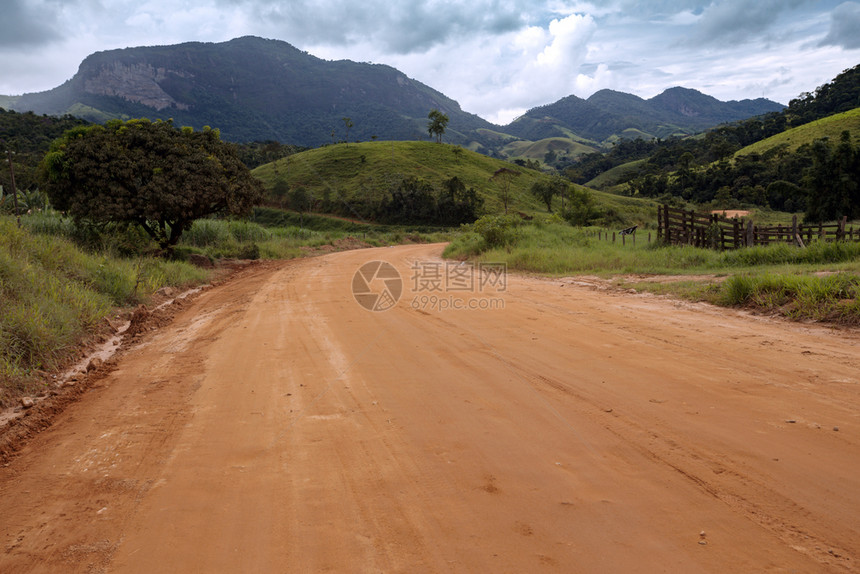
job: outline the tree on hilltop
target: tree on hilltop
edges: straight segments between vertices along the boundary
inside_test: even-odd
[[[239,158],[234,146],[221,141],[218,130],[206,128],[198,133],[188,127],[178,130],[169,122],[141,120],[113,120],[105,124],[73,129],[53,142],[42,163],[42,176],[48,196],[56,209],[68,212],[73,218],[97,223],[120,222],[137,224],[156,241],[165,254],[170,254],[184,231],[189,230],[194,220],[212,214],[242,215],[250,212],[252,206],[262,198],[262,187]]]
[[[346,130],[346,131],[345,141],[347,145],[348,147],[349,137],[349,131],[354,125],[350,117],[343,117],[342,120],[344,123]]]
[[[436,136],[436,142],[441,144],[442,137],[449,121],[449,117],[437,109],[432,109],[428,115],[428,132],[431,137]]]

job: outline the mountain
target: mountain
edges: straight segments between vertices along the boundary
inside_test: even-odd
[[[529,139],[541,139],[573,133],[596,142],[602,142],[620,137],[664,138],[669,136],[693,134],[722,123],[732,122],[767,113],[781,111],[784,106],[766,99],[723,102],[695,90],[675,86],[648,100],[629,94],[608,90],[598,91],[586,100],[571,95],[549,105],[533,108],[505,128],[508,133]]]
[[[235,141],[272,140],[315,146],[347,137],[344,118],[351,118],[350,140],[364,140],[377,136],[384,139],[415,139],[427,137],[427,113],[435,107],[449,116],[448,139],[467,140],[462,134],[494,126],[475,115],[463,112],[456,101],[388,66],[346,61],[326,61],[299,50],[285,42],[244,36],[224,43],[186,43],[178,45],[121,49],[95,53],[84,60],[74,78],[50,91],[0,99],[0,104],[15,110],[57,115],[69,113],[98,123],[114,117],[173,118],[178,125],[219,127],[224,138]]]
[[[673,88],[649,100],[605,89],[584,100],[573,95],[530,111],[507,126],[497,126],[462,110],[456,101],[391,67],[377,64],[322,60],[281,41],[244,36],[224,43],[186,43],[177,45],[131,48],[94,53],[85,59],[72,79],[49,91],[18,96],[0,96],[0,106],[14,110],[56,115],[69,114],[99,123],[111,118],[173,118],[177,125],[218,127],[225,139],[242,142],[272,140],[311,147],[347,139],[347,117],[351,122],[348,140],[413,140],[427,138],[427,113],[435,107],[450,117],[444,140],[487,153],[498,153],[513,137],[532,141],[560,137],[597,146],[621,138],[652,138],[695,133],[715,125],[781,109],[781,105],[765,100],[722,102],[693,90]]]

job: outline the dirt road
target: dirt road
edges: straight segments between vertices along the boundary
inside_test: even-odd
[[[123,356],[115,369],[0,470],[0,572],[714,572],[860,572],[860,339],[856,333],[795,324],[645,296],[599,291],[568,281],[482,274],[466,265],[447,273],[438,258],[441,245],[353,251],[256,267],[231,283],[206,291],[178,313],[172,324],[148,334]],[[398,303],[386,311],[367,311],[351,293],[367,291],[360,302],[385,308],[384,287],[396,298],[397,276],[387,267],[357,269],[373,259],[389,262],[398,270],[403,290]]]

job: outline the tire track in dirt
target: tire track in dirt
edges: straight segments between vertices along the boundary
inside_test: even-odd
[[[528,277],[510,277],[502,308],[484,311],[443,311],[411,308],[413,264],[439,261],[440,246],[411,246],[334,254],[295,262],[265,264],[228,284],[205,292],[176,314],[173,324],[145,334],[111,371],[0,471],[0,572],[304,571],[507,572],[681,571],[686,572],[841,572],[854,570],[860,536],[860,461],[857,456],[860,403],[856,333],[783,323],[651,297],[602,292]],[[374,313],[359,307],[349,290],[354,271],[372,259],[390,261],[404,278],[405,295],[392,310]],[[478,294],[456,293],[463,302]]]

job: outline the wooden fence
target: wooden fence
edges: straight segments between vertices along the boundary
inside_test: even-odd
[[[789,243],[800,246],[816,241],[860,241],[860,229],[847,228],[847,216],[833,224],[802,225],[798,223],[795,215],[791,225],[769,226],[756,226],[751,219],[735,218],[728,218],[718,214],[682,210],[663,205],[658,208],[658,223],[657,240],[672,244],[682,244],[719,249],[734,249],[747,246],[766,245],[777,243]]]

